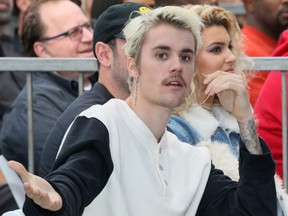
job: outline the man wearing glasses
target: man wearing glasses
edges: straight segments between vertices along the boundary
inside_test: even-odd
[[[24,16],[23,30],[22,38],[24,53],[26,56],[33,57],[50,58],[57,57],[93,57],[92,45],[93,31],[93,25],[86,17],[80,7],[68,0],[39,0],[32,3],[27,10]],[[34,135],[34,173],[38,174],[39,165],[41,152],[47,136],[57,119],[70,104],[78,95],[78,72],[51,71],[53,72],[47,72],[33,73],[33,113]],[[27,169],[28,165],[27,106],[27,87],[24,88],[4,117],[3,125],[0,138],[0,145],[2,153],[9,160],[13,159],[22,163]],[[84,74],[84,89],[90,89],[93,84],[89,79],[95,72],[88,72]]]

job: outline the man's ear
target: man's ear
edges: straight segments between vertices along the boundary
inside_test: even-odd
[[[139,72],[135,62],[135,59],[134,59],[130,57],[128,57],[127,63],[128,73],[129,71],[129,76],[135,78],[139,77]]]
[[[111,59],[113,55],[113,53],[111,49],[108,44],[101,42],[97,42],[95,46],[95,52],[97,57],[97,61],[102,65],[106,67],[110,67],[111,65]]]
[[[49,52],[48,54],[47,49],[44,43],[39,41],[38,41],[34,43],[33,46],[34,51],[38,57],[50,57]]]

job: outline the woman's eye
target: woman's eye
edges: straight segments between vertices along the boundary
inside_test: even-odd
[[[234,48],[232,44],[231,44],[228,46],[229,50],[233,50],[233,48]]]
[[[221,51],[221,48],[220,47],[216,47],[212,49],[211,48],[210,52],[215,53],[217,53]]]

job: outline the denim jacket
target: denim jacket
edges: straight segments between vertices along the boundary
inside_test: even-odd
[[[181,114],[181,117],[174,115],[171,116],[168,123],[168,128],[177,136],[179,140],[190,144],[195,145],[200,142],[209,140],[213,142],[217,141],[218,142],[229,145],[232,154],[238,158],[238,147],[240,135],[238,125],[236,119],[231,114],[226,111],[221,107],[213,107],[211,113],[204,109],[200,106],[191,107],[186,111]]]

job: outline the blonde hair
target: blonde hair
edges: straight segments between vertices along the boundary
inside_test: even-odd
[[[151,28],[163,24],[168,24],[177,28],[189,30],[193,34],[195,42],[195,55],[197,55],[199,47],[200,47],[202,42],[200,33],[201,31],[202,24],[201,20],[198,15],[194,12],[182,7],[178,6],[166,6],[164,7],[160,7],[149,12],[143,13],[139,13],[136,17],[131,19],[129,23],[127,24],[123,30],[126,39],[125,48],[125,52],[127,56],[133,58],[137,67],[139,66],[141,57],[142,45],[145,39],[147,34]],[[129,78],[128,83],[131,91],[132,84],[133,82],[133,78]],[[132,14],[137,12],[133,12],[130,16],[134,16]]]
[[[233,49],[232,51],[236,58],[234,70],[236,74],[242,75],[247,85],[246,77],[243,71],[245,64],[246,66],[248,62],[252,63],[246,55],[245,55],[241,46],[242,42],[242,34],[236,18],[233,13],[223,8],[217,6],[207,5],[186,5],[184,7],[192,12],[196,12],[200,17],[204,25],[201,30],[202,31],[212,26],[223,26],[227,31],[230,37],[232,42]],[[196,72],[191,83],[191,91],[182,104],[174,110],[174,113],[179,114],[193,105],[197,104],[197,98],[201,92],[201,85],[200,80],[196,62]]]

